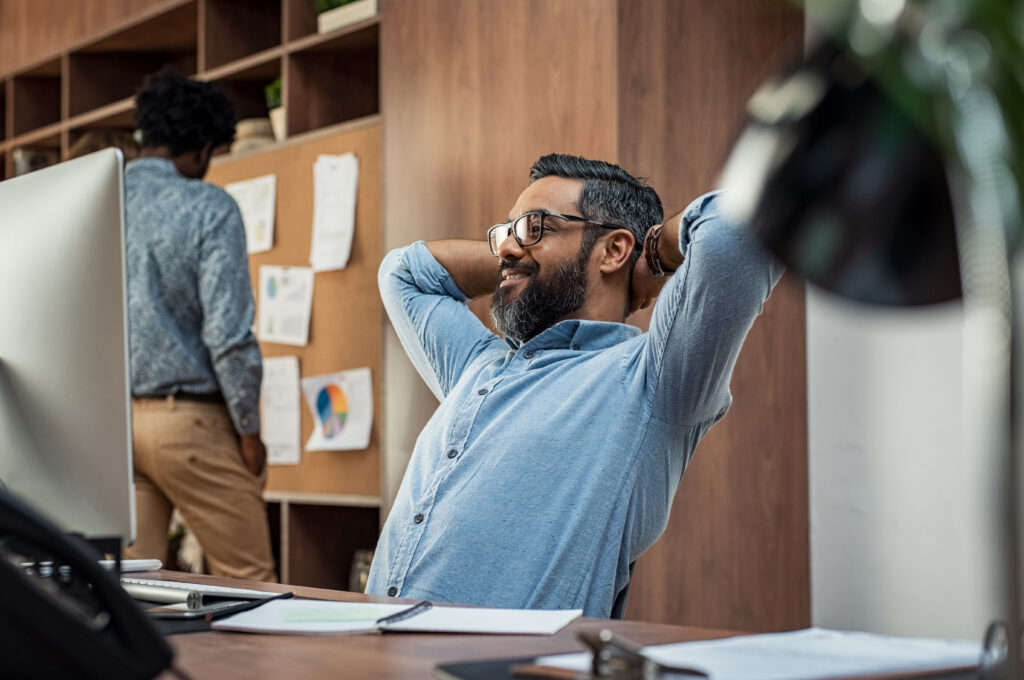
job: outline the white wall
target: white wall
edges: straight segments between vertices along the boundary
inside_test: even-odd
[[[984,466],[967,441],[962,416],[964,402],[962,308],[958,303],[919,310],[884,310],[848,303],[809,287],[807,301],[812,620],[815,625],[893,634],[980,638],[995,608],[996,578],[992,573],[994,541]]]

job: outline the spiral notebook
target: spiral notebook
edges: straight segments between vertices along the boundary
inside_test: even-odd
[[[213,629],[257,633],[313,635],[322,634],[360,634],[384,632],[435,632],[439,633],[551,635],[582,615],[582,610],[531,610],[436,606],[426,601],[411,605],[324,601],[295,598],[287,600],[274,600],[258,608],[213,622]]]

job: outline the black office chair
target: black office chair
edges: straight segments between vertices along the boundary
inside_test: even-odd
[[[618,593],[614,600],[610,618],[620,620],[624,618],[628,595],[636,563],[634,560],[629,566],[629,580]]]

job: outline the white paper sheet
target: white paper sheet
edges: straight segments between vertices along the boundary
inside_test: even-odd
[[[245,227],[248,254],[263,252],[272,249],[275,220],[276,190],[276,175],[271,174],[225,185],[225,190],[234,198],[240,209]]]
[[[301,455],[300,406],[300,374],[298,357],[294,356],[267,357],[263,361],[263,378],[261,392],[261,436],[267,452],[267,463],[273,465],[296,465],[300,463]]]
[[[369,444],[373,418],[373,394],[370,368],[362,368],[302,379],[302,390],[314,420],[313,432],[306,444],[306,450],[361,450],[367,448]]]
[[[356,199],[358,183],[359,161],[353,153],[341,155],[320,155],[314,165],[314,209],[310,263],[316,272],[341,269],[346,266],[350,255],[354,233]]]
[[[680,643],[643,648],[644,655],[666,666],[692,668],[706,672],[712,680],[820,680],[824,678],[843,678],[901,672],[938,670],[978,665],[982,645],[972,642],[883,636],[866,633],[851,633],[814,628],[791,632],[743,636],[719,640]],[[584,670],[590,667],[590,655],[585,653],[544,657],[535,660],[539,664]]]
[[[436,606],[418,615],[402,622],[386,625],[389,631],[452,633],[523,634],[552,635],[582,615],[582,610],[527,610],[507,609],[442,607]]]
[[[270,600],[259,607],[213,622],[214,629],[259,633],[314,634],[338,634],[369,633],[378,631],[377,619],[408,609],[411,605],[400,605],[322,601],[298,599]],[[526,634],[551,635],[580,616],[582,610],[521,610],[478,608],[435,607],[399,623],[383,626],[389,631],[462,633],[473,634]]]
[[[257,633],[286,634],[338,634],[375,633],[378,629],[376,623],[378,619],[408,609],[409,605],[335,602],[297,599],[270,600],[256,608],[214,621],[214,629]]]
[[[314,281],[314,272],[308,268],[272,266],[266,265],[259,268],[259,293],[258,336],[261,341],[303,346],[308,344],[309,323],[311,315]]]

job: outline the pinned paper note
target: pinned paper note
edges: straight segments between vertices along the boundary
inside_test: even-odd
[[[313,270],[318,272],[341,269],[346,266],[350,256],[354,234],[356,198],[358,182],[359,164],[357,157],[351,153],[341,155],[320,155],[314,165],[314,210],[310,259]]]
[[[272,248],[273,242],[276,199],[276,176],[271,174],[225,185],[225,189],[234,199],[239,207],[245,227],[247,248],[249,254],[267,251]]]
[[[261,392],[261,437],[267,452],[267,463],[273,465],[296,465],[300,463],[301,453],[300,408],[300,377],[298,357],[292,356],[267,357],[263,361],[263,378]]]
[[[313,270],[307,268],[272,266],[266,265],[259,268],[259,302],[257,334],[261,341],[303,346],[308,344],[309,325],[311,316],[314,278]]]
[[[314,420],[313,432],[306,444],[306,450],[362,450],[369,446],[373,415],[373,398],[370,368],[363,368],[302,379],[302,390]]]

